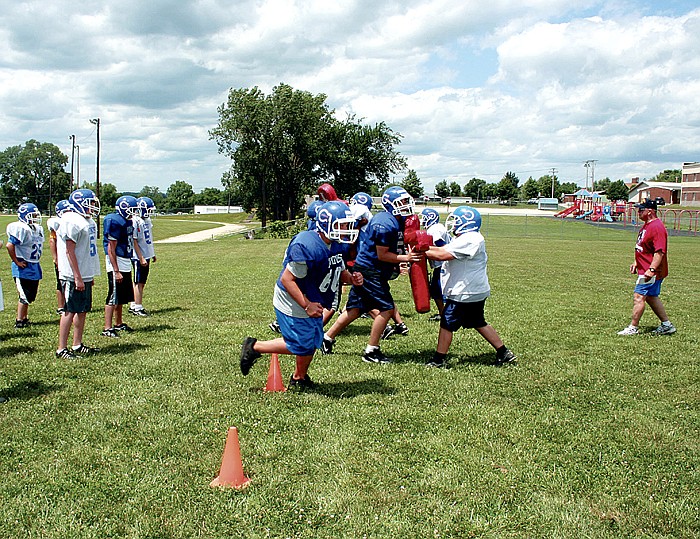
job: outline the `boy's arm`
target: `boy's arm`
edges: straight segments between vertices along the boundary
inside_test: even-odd
[[[309,317],[321,317],[323,314],[323,308],[321,304],[317,302],[311,302],[306,298],[296,282],[296,277],[286,267],[280,279],[284,288],[290,295],[306,312]]]
[[[76,243],[70,239],[66,239],[66,249],[67,257],[68,261],[73,273],[76,289],[76,290],[80,291],[84,291],[85,287],[80,271],[77,259],[75,252]]]

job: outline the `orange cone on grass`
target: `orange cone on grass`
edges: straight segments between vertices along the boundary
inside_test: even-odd
[[[266,385],[264,390],[270,392],[283,392],[287,390],[282,380],[280,365],[278,355],[273,353],[271,356],[269,371]]]
[[[229,427],[219,476],[214,479],[210,484],[211,487],[232,487],[238,489],[244,488],[250,483],[250,479],[245,476],[243,470],[237,428],[235,427]]]

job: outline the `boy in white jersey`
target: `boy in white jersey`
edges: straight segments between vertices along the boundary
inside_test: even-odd
[[[441,286],[446,300],[441,320],[437,348],[433,358],[426,366],[441,368],[447,367],[445,360],[451,344],[454,332],[461,328],[473,328],[486,339],[496,351],[496,365],[514,364],[516,360],[515,354],[507,348],[494,328],[485,321],[484,312],[485,301],[490,295],[490,287],[487,275],[487,256],[484,237],[480,233],[481,217],[477,209],[467,206],[459,206],[447,218],[446,225],[447,231],[452,231],[455,237],[450,243],[442,247],[432,246],[426,253],[427,259],[443,261],[441,272]]]
[[[139,197],[137,201],[138,213],[132,218],[133,228],[134,249],[132,258],[133,274],[134,300],[129,309],[129,314],[145,317],[150,315],[143,305],[143,293],[150,269],[150,263],[156,261],[152,233],[152,222],[151,217],[155,211],[155,203],[148,197]]]
[[[23,203],[18,210],[18,221],[10,223],[7,227],[8,241],[6,245],[11,261],[12,273],[19,295],[15,328],[24,328],[29,326],[28,307],[35,300],[37,295],[39,282],[42,277],[42,270],[40,264],[40,258],[42,253],[44,238],[41,214],[34,203]]]
[[[78,189],[69,196],[70,211],[62,215],[57,237],[62,244],[57,243],[57,254],[59,275],[65,300],[64,311],[60,319],[58,347],[55,355],[62,359],[73,359],[79,356],[95,353],[100,350],[83,345],[82,339],[87,312],[92,308],[92,292],[94,277],[101,274],[97,244],[97,225],[93,219],[99,216],[100,202],[90,189]],[[74,329],[72,349],[67,348],[71,325]]]
[[[56,285],[57,314],[60,315],[64,312],[65,301],[60,280],[58,266],[58,249],[65,249],[65,243],[56,235],[60,226],[60,218],[65,211],[70,211],[70,205],[68,200],[60,200],[55,207],[56,216],[50,217],[47,221],[47,226],[49,233],[49,244],[54,265],[57,287]]]

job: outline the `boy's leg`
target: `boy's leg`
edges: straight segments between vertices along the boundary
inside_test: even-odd
[[[73,337],[73,346],[76,347],[82,344],[87,312],[83,312],[81,313],[67,313],[73,317],[72,323],[74,328]],[[63,315],[61,320],[63,320]]]
[[[115,305],[105,305],[105,318],[104,329],[107,330],[113,328],[113,317],[115,309]]]
[[[360,316],[360,310],[357,308],[353,308],[351,309],[347,309],[341,313],[329,330],[326,332],[326,336],[330,339],[335,339],[336,336],[346,327]]]
[[[388,322],[392,317],[394,313],[394,309],[390,310],[379,312],[377,316],[374,318],[370,332],[369,345],[372,346],[378,347],[382,335],[386,327]]]
[[[489,343],[493,348],[497,350],[504,346],[503,342],[498,334],[494,328],[490,325],[486,325],[486,326],[476,329]]]
[[[441,326],[438,337],[437,352],[445,355],[447,354],[451,345],[453,338],[453,332],[442,327]]]
[[[256,341],[252,349],[261,354],[270,354],[274,353],[281,354],[291,355],[283,338],[277,338],[272,340],[262,341]]]
[[[74,313],[65,312],[60,316],[59,327],[59,331],[58,350],[62,350],[67,348],[68,339],[71,327],[73,323],[74,319]]]
[[[292,378],[296,380],[300,380],[305,379],[308,373],[308,369],[313,358],[313,355],[302,356],[296,355],[296,361],[295,370],[292,376]]]

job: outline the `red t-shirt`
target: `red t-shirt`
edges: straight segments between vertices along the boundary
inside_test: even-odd
[[[662,221],[658,218],[644,224],[639,232],[637,242],[635,246],[635,258],[638,274],[643,274],[650,267],[654,253],[660,251],[665,254],[660,265],[656,270],[655,274],[657,278],[662,279],[668,275],[667,249],[668,237],[667,231]]]

